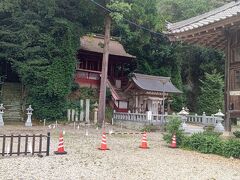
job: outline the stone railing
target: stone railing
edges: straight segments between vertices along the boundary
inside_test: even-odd
[[[154,114],[150,114],[150,115],[143,113],[128,113],[114,112],[113,115],[113,120],[115,121],[119,120],[120,121],[127,121],[138,122],[147,123],[152,124],[150,123],[157,124],[163,124],[167,122],[167,119],[171,118],[169,117],[177,116],[182,119],[182,116],[178,115],[170,115]],[[206,114],[204,112],[203,115],[196,115],[198,114],[192,115],[186,115],[186,121],[184,122],[190,123],[208,125],[216,125],[217,123],[217,117],[213,116],[206,116]]]
[[[114,112],[113,115],[113,121],[128,121],[141,123],[148,124],[162,124],[166,123],[167,119],[170,115],[166,115],[143,113],[128,113]]]
[[[114,120],[129,121],[143,122],[147,122],[147,114],[135,113],[126,113],[114,112],[113,117]]]
[[[217,124],[217,117],[213,116],[215,115],[210,116],[206,116],[206,115],[204,112],[203,115],[196,115],[198,114],[192,115],[186,115],[187,119],[186,122],[200,124],[209,125],[213,125]]]

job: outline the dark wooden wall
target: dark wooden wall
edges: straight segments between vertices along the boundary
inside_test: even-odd
[[[231,52],[230,58],[231,56],[230,63],[230,69],[229,73],[230,83],[230,105],[229,109],[233,111],[231,114],[231,117],[240,117],[240,112],[236,112],[239,111],[240,111],[240,30],[235,30],[230,33],[231,39],[231,49],[230,54]]]

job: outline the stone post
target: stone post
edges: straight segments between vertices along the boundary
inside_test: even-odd
[[[4,126],[3,116],[4,112],[5,107],[4,109],[3,104],[0,104],[0,127]]]
[[[31,118],[33,109],[32,110],[31,105],[28,105],[30,106],[26,109],[27,111],[27,115],[28,117],[25,123],[25,126],[30,127],[32,126],[32,122]]]
[[[67,112],[67,116],[69,123],[71,119],[71,109],[68,109]]]
[[[222,124],[223,119],[224,115],[219,108],[218,114],[217,112],[214,116],[216,117],[217,123],[214,129],[214,131],[219,132],[224,132],[224,130],[225,130],[223,125]]]
[[[90,121],[89,117],[90,105],[90,99],[86,99],[86,106],[85,115],[85,119],[86,123],[88,123],[89,125]]]
[[[78,109],[76,109],[75,112],[75,120],[77,123],[79,119],[78,118]]]
[[[83,121],[84,114],[83,111],[83,100],[80,100],[80,121]]]
[[[97,124],[98,110],[98,106],[97,101],[94,105],[94,124]]]
[[[152,111],[147,111],[146,114],[147,120],[150,121],[152,120]]]
[[[207,124],[206,113],[204,112],[203,111],[202,120],[203,125],[206,125]]]
[[[75,109],[71,109],[71,121],[74,121],[75,119]]]

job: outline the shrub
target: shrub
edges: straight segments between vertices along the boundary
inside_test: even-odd
[[[207,133],[195,133],[197,134],[193,134],[189,139],[188,137],[187,141],[185,140],[184,144],[181,146],[185,146],[185,148],[198,151],[203,153],[207,153],[220,154],[221,152],[221,147],[222,143],[220,137],[219,139],[219,135],[215,134]]]
[[[240,138],[240,131],[236,131],[232,133],[234,134],[236,138]]]
[[[166,132],[167,132],[163,137],[164,140],[168,143],[170,143],[172,138],[173,134],[176,134],[177,142],[178,145],[181,145],[182,139],[184,135],[183,136],[183,131],[184,130],[180,129],[182,121],[181,121],[179,117],[175,116],[170,118],[169,118],[167,123],[166,126]]]
[[[222,155],[226,157],[231,157],[240,158],[240,141],[236,139],[232,139],[228,140],[223,143],[222,150]]]

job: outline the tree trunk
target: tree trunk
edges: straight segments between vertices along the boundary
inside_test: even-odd
[[[106,92],[107,80],[108,68],[109,52],[110,34],[111,18],[109,14],[106,14],[105,19],[105,29],[104,44],[103,55],[102,64],[101,81],[100,87],[99,104],[98,119],[98,123],[100,126],[104,125],[105,119],[106,98]]]

